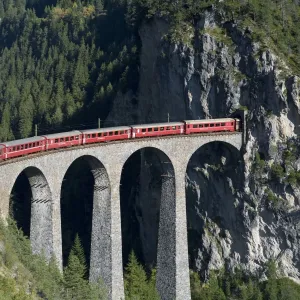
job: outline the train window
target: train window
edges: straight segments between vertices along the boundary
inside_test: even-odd
[[[166,130],[170,130],[170,126],[168,126],[167,125]]]
[[[120,132],[116,131],[115,130],[114,135],[119,135],[119,133]]]
[[[102,135],[107,136],[107,132],[103,132],[105,133]]]
[[[203,128],[203,125],[201,124],[200,123],[199,128]]]
[[[26,144],[25,147],[25,149],[28,149],[28,144]]]
[[[64,138],[60,138],[60,142],[64,142]]]
[[[204,124],[204,127],[209,127],[209,124]]]
[[[233,121],[232,123],[231,121],[231,125],[234,125]]]
[[[92,134],[92,138],[96,138],[96,134]]]
[[[142,132],[147,132],[147,129],[146,128],[142,128]]]
[[[74,139],[74,137],[72,135],[70,138],[70,141],[73,141]]]
[[[124,130],[122,130],[121,129],[120,134],[124,134]]]
[[[216,123],[218,124],[214,125],[219,127],[220,125],[220,123]]]
[[[164,127],[160,127],[160,131],[163,131],[164,129]]]
[[[152,132],[153,130],[153,128],[148,128],[148,132]]]
[[[176,130],[176,126],[172,126],[172,129],[175,130]]]
[[[75,136],[75,140],[79,140],[79,136]]]
[[[109,136],[112,136],[113,134],[113,132],[109,132]]]
[[[55,139],[55,143],[58,143],[58,139]]]
[[[193,128],[197,128],[198,127],[195,123],[193,126]]]
[[[154,131],[158,131],[158,128],[154,128]]]
[[[211,124],[208,126],[213,127],[214,127],[215,124]]]
[[[14,152],[16,149],[16,147],[11,148],[13,149]]]
[[[221,123],[221,126],[225,126],[225,123]]]

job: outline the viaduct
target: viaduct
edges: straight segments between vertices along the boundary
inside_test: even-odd
[[[30,236],[32,248],[35,253],[44,253],[48,259],[54,255],[62,269],[62,246],[60,198],[63,179],[68,169],[75,160],[82,157],[87,160],[95,181],[94,188],[90,267],[90,281],[96,282],[101,276],[107,286],[109,294],[109,299],[116,300],[124,299],[121,228],[120,205],[120,182],[123,166],[133,153],[144,148],[154,148],[162,161],[168,161],[164,170],[164,178],[162,184],[157,256],[157,288],[162,300],[191,300],[190,291],[188,255],[185,184],[185,177],[188,163],[192,155],[202,146],[208,143],[217,141],[229,144],[240,150],[243,143],[243,134],[239,132],[222,134],[218,133],[201,135],[181,136],[141,139],[84,146],[62,150],[52,151],[8,161],[0,165],[0,206],[2,218],[8,217],[10,196],[15,182],[20,173],[24,171],[30,183],[32,194],[31,207]]]

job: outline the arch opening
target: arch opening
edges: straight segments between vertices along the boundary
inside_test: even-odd
[[[233,146],[224,142],[211,142],[202,146],[193,154],[189,160],[186,172],[186,201],[188,240],[189,266],[195,271],[199,272],[202,279],[207,279],[210,269],[220,269],[234,261],[235,256],[243,257],[246,245],[242,237],[244,226],[242,218],[243,200],[243,175],[244,177],[242,156],[238,150]]]
[[[10,204],[10,215],[16,221],[18,228],[22,229],[26,236],[30,237],[32,249],[34,253],[44,253],[46,259],[50,259],[52,252],[52,242],[53,238],[52,229],[52,195],[47,181],[41,170],[35,167],[28,167],[21,172],[17,178],[11,191]]]
[[[169,157],[159,149],[148,147],[139,150],[133,153],[127,160],[124,165],[121,177],[120,193],[123,255],[123,267],[127,265],[129,253],[133,250],[147,272],[157,267],[157,286],[159,293],[166,295],[168,292],[165,287],[174,286],[175,274],[175,263],[174,259],[175,249],[175,221],[173,216],[175,215],[175,175],[173,166]]]
[[[84,251],[87,269],[88,269],[86,276],[96,280],[101,275],[105,282],[103,266],[101,262],[106,258],[96,254],[104,248],[109,241],[104,241],[101,230],[107,225],[110,207],[110,186],[108,176],[106,170],[101,162],[95,157],[86,155],[78,158],[70,165],[64,177],[61,189],[61,214],[62,236],[63,260],[63,265],[66,266],[68,262],[68,258],[76,236],[78,234]]]
[[[24,171],[22,171],[17,178],[13,186],[10,197],[9,210],[9,214],[12,219],[14,219],[19,229],[22,229],[23,233],[28,237],[30,237],[30,227],[31,209],[31,205],[32,193],[29,181]]]

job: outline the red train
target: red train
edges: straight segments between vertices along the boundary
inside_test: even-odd
[[[138,138],[153,137],[169,135],[175,135],[218,132],[231,132],[240,131],[241,127],[241,123],[239,119],[227,118],[222,119],[192,120],[186,120],[182,122],[159,123],[116,127],[95,129],[76,131],[78,130],[54,134],[39,136],[2,143],[0,145],[0,160],[4,160],[29,154],[44,151],[87,144],[122,140]]]

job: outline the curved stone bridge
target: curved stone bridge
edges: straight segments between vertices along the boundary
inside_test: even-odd
[[[192,155],[203,145],[211,142],[220,141],[231,145],[240,150],[242,145],[242,133],[209,134],[141,139],[92,145],[47,152],[37,155],[33,155],[5,162],[0,165],[0,188],[1,216],[7,218],[9,211],[9,201],[12,189],[17,178],[23,170],[27,176],[32,190],[30,236],[33,251],[37,253],[44,252],[48,258],[54,255],[62,269],[61,210],[60,206],[61,190],[63,179],[70,165],[77,159],[83,157],[89,164],[95,180],[94,191],[91,248],[90,281],[96,281],[101,277],[109,289],[109,298],[115,300],[124,299],[120,203],[120,195],[119,190],[122,168],[129,157],[135,152],[144,148],[154,148],[158,150],[161,160],[167,162],[163,176],[159,227],[157,257],[157,288],[163,300],[190,300],[189,272],[186,215],[185,178],[188,163]]]

